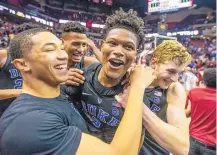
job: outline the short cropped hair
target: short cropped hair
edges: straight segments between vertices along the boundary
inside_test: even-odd
[[[16,27],[16,33],[20,33],[27,30],[35,28],[43,28],[39,25],[31,22],[27,23],[24,23]]]
[[[205,70],[203,75],[203,79],[206,86],[212,88],[216,88],[216,68],[209,68]]]
[[[63,33],[72,32],[84,34],[87,34],[87,28],[79,23],[80,22],[70,22],[63,24],[61,27],[62,35]]]
[[[12,60],[22,58],[25,52],[29,52],[32,49],[33,43],[31,38],[35,35],[40,32],[47,32],[47,30],[40,28],[32,28],[34,29],[30,29],[17,34],[18,35],[15,35],[13,39],[11,41],[9,45],[8,51],[12,59]]]
[[[157,46],[153,53],[153,57],[154,57],[157,63],[164,63],[168,62],[172,60],[178,60],[180,64],[180,65],[186,63],[190,63],[191,61],[191,56],[188,52],[188,51],[182,44],[175,40],[164,40],[161,44]]]
[[[103,30],[104,39],[106,38],[110,30],[117,28],[121,28],[126,29],[130,31],[136,35],[138,42],[138,47],[144,43],[145,36],[144,33],[144,23],[143,19],[137,16],[137,12],[131,9],[127,12],[125,12],[121,9],[117,11],[116,10],[114,14],[108,17],[107,18],[104,29]]]

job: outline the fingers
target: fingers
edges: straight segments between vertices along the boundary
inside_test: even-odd
[[[78,83],[68,80],[64,83],[67,85],[78,86],[82,83]]]
[[[71,68],[68,73],[68,78],[66,82],[66,85],[73,85],[77,86],[84,83],[85,78],[83,76],[83,71],[78,69],[72,68]]]
[[[77,85],[75,86],[85,83],[83,82],[85,81],[80,78],[75,77],[71,76],[73,77],[68,77],[67,81],[66,82],[67,85],[73,84],[71,85]]]
[[[74,68],[70,68],[68,72],[68,75],[70,75],[74,73],[77,73],[81,75],[84,73],[82,70]]]

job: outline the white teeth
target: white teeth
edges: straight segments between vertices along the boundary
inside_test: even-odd
[[[72,54],[75,56],[81,56],[81,54]]]
[[[67,68],[67,65],[59,65],[54,67],[57,69],[63,69]]]
[[[112,59],[113,62],[118,63],[123,63],[123,61],[114,59]]]

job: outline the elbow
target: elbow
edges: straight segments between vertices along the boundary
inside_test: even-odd
[[[189,154],[190,144],[189,140],[188,140],[185,145],[186,146],[183,146],[182,150],[183,148],[183,155],[188,155]]]
[[[179,151],[175,154],[173,155],[188,155],[189,154],[190,144],[188,139],[187,141],[183,142],[183,144],[178,148],[180,149],[176,151]]]

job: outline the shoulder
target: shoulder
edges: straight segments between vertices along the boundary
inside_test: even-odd
[[[173,83],[169,86],[168,91],[176,93],[179,92],[185,92],[183,86],[180,82],[175,82]]]
[[[88,66],[84,68],[83,69],[85,73],[87,73],[95,71],[96,69],[102,65],[103,64],[98,63],[95,63],[91,64]]]
[[[16,142],[16,148],[23,154],[34,154],[38,153],[43,155],[46,147],[47,154],[51,154],[55,153],[63,155],[65,154],[69,154],[70,152],[75,154],[76,151],[80,142],[81,136],[81,131],[77,127],[73,126],[67,126],[64,122],[59,116],[54,113],[44,110],[34,110],[23,114],[18,117],[11,122],[10,122],[5,131],[2,136],[1,141],[7,143],[7,146],[1,146],[1,150],[6,151],[10,148],[14,148],[14,142]],[[9,154],[14,154],[12,149]],[[27,128],[27,123],[28,125],[28,131]],[[23,145],[25,142],[25,146]],[[16,125],[19,124],[19,126]]]
[[[184,89],[182,85],[180,84],[182,83],[177,82],[173,82],[175,83],[172,83],[168,89],[167,94],[167,103],[169,103],[171,105],[178,105],[180,106],[185,104],[186,100],[186,94]]]
[[[88,56],[85,56],[84,59],[84,65],[85,67],[89,65],[94,63],[98,63],[99,62],[96,58]]]

